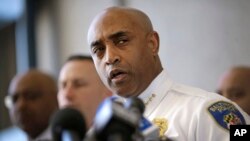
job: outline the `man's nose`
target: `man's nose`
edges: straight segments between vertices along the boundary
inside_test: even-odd
[[[73,99],[74,98],[74,94],[73,90],[71,86],[70,86],[66,88],[65,88],[63,93],[67,99]]]
[[[114,49],[116,48],[110,45],[106,47],[105,61],[107,65],[114,65],[120,62],[120,58],[119,53],[117,49]]]

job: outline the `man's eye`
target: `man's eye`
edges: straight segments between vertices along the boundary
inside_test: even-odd
[[[33,91],[35,92],[28,92],[23,95],[23,97],[27,100],[35,100],[42,96],[42,93],[37,91]]]
[[[129,40],[125,39],[120,39],[116,41],[115,44],[118,45],[123,45],[124,44]]]
[[[95,54],[100,52],[104,50],[104,47],[96,47],[94,48],[93,49],[93,53]]]
[[[84,81],[76,81],[75,83],[74,81],[74,86],[75,88],[82,87],[88,84]]]
[[[83,86],[83,83],[78,83],[80,82],[76,83],[75,82],[75,87],[79,87]]]
[[[125,43],[125,40],[121,40],[117,43],[121,44]]]
[[[237,99],[244,97],[245,93],[243,90],[232,90],[228,92],[230,93],[229,94],[231,98],[236,100]]]
[[[235,92],[231,94],[234,99],[236,99],[240,98],[244,96],[244,93],[240,92]]]

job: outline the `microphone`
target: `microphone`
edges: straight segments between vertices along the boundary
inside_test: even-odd
[[[56,141],[82,141],[85,135],[86,131],[86,125],[83,117],[81,113],[78,111],[74,109],[70,108],[65,108],[60,110],[55,113],[54,114],[51,119],[52,132],[53,140]]]
[[[159,141],[161,140],[159,136],[159,128],[153,124],[144,117],[143,118],[143,114],[145,110],[145,106],[142,100],[136,97],[132,97],[134,98],[128,98],[126,103],[117,102],[117,99],[113,98],[109,98],[107,99],[100,105],[95,118],[95,124],[94,128],[96,136],[97,136],[97,140],[102,141],[118,141],[116,140],[125,141]],[[109,139],[112,138],[112,140]]]
[[[159,128],[155,125],[151,123],[151,122],[144,117],[143,116],[140,122],[139,129],[140,130],[142,135],[143,135],[144,141],[159,141],[161,140],[159,136]]]
[[[135,114],[139,117],[139,130],[141,133],[143,137],[143,141],[156,141],[160,140],[159,135],[159,128],[153,124],[148,120],[144,117],[143,118],[143,114],[145,110],[145,106],[142,100],[136,97],[132,97],[134,98],[130,98],[124,106],[126,108]]]
[[[138,115],[134,114],[126,109],[125,109],[121,103],[117,103],[108,98],[101,103],[101,104],[97,110],[97,112],[94,121],[94,130],[97,140],[102,141],[134,141],[133,136],[136,132],[138,127]]]

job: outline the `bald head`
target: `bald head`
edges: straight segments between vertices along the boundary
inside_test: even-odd
[[[33,86],[37,88],[42,87],[43,87],[49,90],[50,91],[57,91],[57,86],[56,88],[55,80],[49,75],[40,71],[35,69],[32,69],[24,73],[16,75],[12,80],[10,84],[9,91],[9,93],[13,93],[12,92],[16,87],[18,85],[22,83],[25,83],[31,86]],[[51,94],[55,94],[57,93],[53,93]]]
[[[12,120],[12,122],[18,126],[26,132],[31,138],[35,138],[45,130],[48,126],[49,120],[52,113],[56,110],[58,106],[57,101],[57,87],[56,83],[52,77],[38,70],[33,69],[24,73],[16,75],[12,80],[9,87],[9,93],[6,99],[6,103],[9,109],[10,116]]]
[[[90,45],[91,43],[91,37],[93,32],[95,32],[96,28],[101,25],[100,24],[113,26],[114,21],[116,22],[118,21],[125,26],[128,26],[128,24],[125,24],[129,22],[131,27],[133,27],[138,30],[141,30],[145,32],[145,34],[153,31],[153,27],[151,22],[149,18],[146,14],[141,11],[137,9],[132,8],[120,7],[111,7],[106,9],[105,10],[97,15],[91,24],[91,25],[88,32],[88,41]],[[125,27],[124,27],[125,29],[127,28]]]
[[[239,67],[235,67],[230,70],[230,72],[239,74],[240,75],[245,75],[243,76],[247,76],[245,77],[250,78],[250,67],[244,66],[237,66]],[[248,79],[249,80],[250,83],[250,80]]]
[[[250,67],[242,66],[238,66],[232,68],[223,74],[219,80],[218,87],[218,93],[230,99],[235,102],[245,111],[250,115]]]

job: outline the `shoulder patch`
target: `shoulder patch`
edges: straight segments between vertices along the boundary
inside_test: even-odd
[[[237,108],[232,104],[228,102],[222,101],[217,101],[208,107],[208,110],[209,112],[219,125],[223,127],[224,128],[229,130],[230,125],[241,125],[246,124],[243,116]]]

